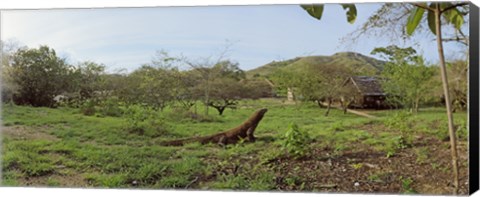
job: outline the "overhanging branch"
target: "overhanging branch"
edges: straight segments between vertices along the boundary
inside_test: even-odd
[[[453,5],[450,6],[440,11],[440,13],[443,13],[449,10],[453,9],[457,7],[468,5],[468,3],[464,2],[466,3],[460,3]]]
[[[436,11],[432,8],[424,5],[423,5],[419,3],[410,3],[413,5],[424,9],[434,12]]]

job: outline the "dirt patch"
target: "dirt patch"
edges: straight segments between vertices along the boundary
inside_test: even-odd
[[[7,126],[9,127],[2,126],[1,129],[1,134],[8,137],[12,138],[16,140],[26,140],[39,139],[52,141],[56,141],[60,140],[60,139],[53,135],[47,133],[47,130],[51,128],[47,126],[40,126],[34,127],[15,125],[17,126]]]
[[[394,157],[387,158],[384,153],[376,152],[373,150],[368,150],[348,151],[338,156],[324,157],[327,155],[333,155],[333,152],[325,152],[325,150],[314,150],[310,157],[298,160],[284,159],[277,159],[274,164],[278,182],[277,189],[286,190],[293,190],[302,189],[308,191],[331,192],[355,192],[362,193],[366,192],[385,193],[405,193],[410,189],[418,193],[425,194],[452,194],[453,186],[451,179],[451,169],[449,152],[449,148],[438,148],[430,151],[429,156],[423,163],[418,162],[414,149],[410,148],[397,153]],[[464,183],[460,186],[460,194],[467,194],[468,188],[468,170],[466,166],[462,166],[460,170],[460,183]],[[465,158],[466,152],[459,148],[461,162],[466,162]],[[432,144],[432,147],[443,147],[442,143]],[[288,183],[285,179],[298,179],[298,181]]]

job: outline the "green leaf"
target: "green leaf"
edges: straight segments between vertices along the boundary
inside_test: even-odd
[[[428,21],[428,25],[432,33],[436,35],[436,28],[435,21],[436,23],[435,14],[433,11],[428,11],[427,19]],[[430,7],[432,7],[431,5]]]
[[[453,24],[456,29],[460,29],[464,22],[464,20],[463,16],[458,9],[454,8],[450,10],[446,12],[445,11],[445,16],[447,19],[449,23]]]
[[[315,4],[317,5],[311,4],[313,5],[301,5],[302,8],[313,17],[319,20],[321,19],[323,13],[324,7],[324,5],[322,4]]]
[[[408,19],[407,23],[407,27],[406,27],[408,36],[409,35],[413,35],[412,34],[419,24],[424,15],[425,9],[418,7],[416,7],[412,12]]]
[[[350,23],[354,23],[356,19],[357,13],[356,6],[353,4],[341,4],[344,10],[347,10],[347,21]]]

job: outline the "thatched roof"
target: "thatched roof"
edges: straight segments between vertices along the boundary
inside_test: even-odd
[[[368,96],[384,96],[386,95],[382,89],[381,86],[379,79],[377,77],[367,76],[354,76],[349,78],[349,79],[359,91],[362,94]]]

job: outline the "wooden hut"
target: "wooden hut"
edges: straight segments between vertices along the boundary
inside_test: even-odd
[[[379,78],[371,76],[354,76],[348,78],[345,82],[344,86],[352,86],[349,88],[357,92],[353,92],[351,96],[353,96],[353,100],[350,104],[348,108],[376,109],[392,108],[387,104],[386,99],[386,93],[382,89]]]

